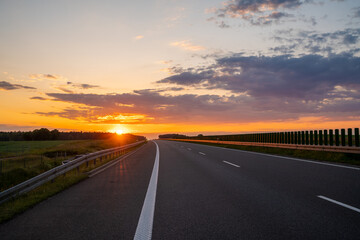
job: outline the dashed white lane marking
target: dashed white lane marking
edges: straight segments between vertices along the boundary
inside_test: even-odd
[[[154,214],[156,195],[159,167],[159,160],[160,156],[158,144],[154,142],[156,146],[156,154],[155,161],[151,177],[149,184],[144,202],[141,213],[135,233],[134,240],[150,240],[152,236]]]
[[[191,151],[193,149],[190,148],[186,148]]]
[[[240,166],[227,161],[223,161],[223,162],[233,166],[236,167],[238,167],[239,169]]]
[[[285,159],[302,162],[315,164],[328,166],[342,168],[354,170],[358,170],[359,172],[360,168],[359,167],[355,167],[342,165],[327,163],[301,159],[289,157],[274,155],[262,153],[248,151],[235,149],[226,148],[211,146],[207,146],[205,147],[216,148],[220,148],[225,150],[239,152],[243,152],[251,154],[267,156],[275,158],[280,158]]]
[[[207,155],[205,153],[201,152],[199,152],[199,154],[203,155]]]
[[[328,201],[341,206],[352,210],[357,212],[360,213],[360,209],[354,207],[340,202],[326,197],[324,196],[318,195],[320,196],[316,196],[320,198]]]

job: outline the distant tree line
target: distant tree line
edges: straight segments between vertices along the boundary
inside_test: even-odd
[[[49,129],[45,128],[37,129],[31,131],[18,131],[4,132],[0,132],[0,141],[32,141],[55,140],[94,140],[107,139],[116,136],[116,133],[102,132],[61,132],[56,129],[50,131]],[[130,134],[124,134],[129,137],[134,138],[137,140],[145,140],[145,137],[141,136],[137,136]]]
[[[184,139],[188,138],[188,136],[179,134],[162,134],[164,135],[159,135],[159,139]]]

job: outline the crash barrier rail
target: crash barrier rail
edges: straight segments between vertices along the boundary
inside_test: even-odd
[[[76,158],[75,159],[57,167],[53,168],[50,170],[36,176],[4,191],[0,192],[0,204],[8,200],[17,196],[28,192],[52,180],[61,175],[65,174],[70,171],[76,168],[79,170],[79,166],[85,163],[88,165],[89,161],[94,161],[95,164],[98,158],[106,157],[111,155],[113,157],[121,155],[123,151],[128,149],[140,145],[146,141],[137,142],[119,147],[104,150],[92,153]]]

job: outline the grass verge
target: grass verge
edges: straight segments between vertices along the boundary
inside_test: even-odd
[[[79,167],[79,171],[76,169],[70,171],[65,174],[67,175],[62,175],[54,179],[54,181],[46,183],[31,191],[14,199],[8,201],[0,205],[0,223],[6,222],[15,216],[23,212],[29,208],[34,206],[38,203],[58,193],[83,180],[87,178],[87,172],[103,165],[110,161],[111,161],[119,157],[110,157],[101,161],[97,160],[96,162],[90,160],[88,165],[85,163]],[[140,144],[140,145],[127,150],[123,155],[136,149],[142,146],[144,144]]]
[[[291,149],[270,147],[254,146],[246,146],[226,144],[221,144],[200,142],[184,141],[180,142],[186,142],[207,145],[228,148],[263,153],[276,155],[290,157],[305,159],[321,161],[328,162],[345,164],[354,165],[360,166],[360,154],[346,153],[333,152],[319,151],[307,150]]]

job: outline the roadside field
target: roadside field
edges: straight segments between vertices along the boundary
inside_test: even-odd
[[[76,156],[115,147],[117,147],[133,142],[129,139],[125,139],[120,136],[119,137],[103,140],[75,140],[53,141],[18,141],[0,142],[0,192],[26,180],[61,164],[65,160],[72,159]]]

